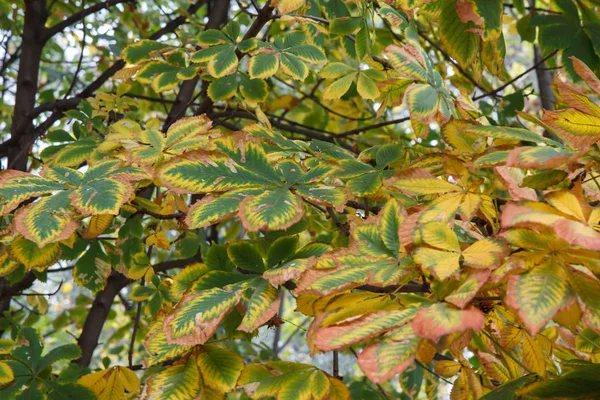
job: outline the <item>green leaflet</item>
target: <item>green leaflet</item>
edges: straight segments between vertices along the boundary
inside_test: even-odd
[[[300,220],[304,214],[304,207],[301,199],[293,194],[287,188],[277,188],[279,189],[267,190],[260,195],[247,197],[240,205],[240,218],[244,227],[250,231],[258,231],[262,229],[273,230],[280,230],[288,228]]]
[[[274,287],[266,280],[260,280],[256,285],[253,293],[248,301],[247,309],[243,319],[240,325],[237,329],[247,332],[253,332],[272,318],[279,311],[280,297],[279,290]]]
[[[347,388],[338,380],[324,373],[311,365],[279,361],[274,361],[264,364],[250,364],[245,367],[237,384],[252,398],[257,399],[269,396],[284,400],[309,400],[313,398],[326,399],[328,394],[332,399],[350,399],[350,394]],[[329,380],[329,385],[323,381]]]
[[[148,60],[158,55],[159,52],[168,48],[169,46],[165,44],[150,40],[141,40],[137,42],[126,47],[123,52],[122,56],[125,61],[130,64],[136,64],[142,61]]]

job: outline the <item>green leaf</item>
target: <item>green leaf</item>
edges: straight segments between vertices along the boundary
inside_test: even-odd
[[[262,102],[266,100],[269,94],[268,87],[266,81],[259,79],[250,79],[247,74],[241,73],[239,75],[240,81],[239,86],[240,92],[245,99],[252,101],[258,102]]]
[[[376,100],[380,96],[380,92],[376,85],[374,81],[367,76],[368,75],[362,72],[358,74],[357,85],[357,91],[363,98],[372,100]]]
[[[218,30],[212,29],[208,29],[198,34],[197,38],[200,45],[208,46],[212,46],[229,43],[230,39],[222,32]]]
[[[76,230],[79,225],[72,217],[72,209],[69,202],[69,191],[63,191],[53,196],[45,197],[34,203],[20,210],[14,219],[16,230],[25,237],[42,247],[50,243],[66,239]]]
[[[200,393],[202,380],[196,360],[194,356],[188,356],[187,358],[178,360],[174,364],[155,374],[149,377],[146,382],[144,391],[148,396],[155,397],[165,400],[169,400],[192,399],[197,398]]]
[[[303,61],[315,64],[325,62],[328,60],[325,54],[322,49],[316,46],[308,44],[303,44],[287,49],[286,49],[285,53],[293,55]]]
[[[355,73],[351,73],[336,80],[327,87],[323,93],[323,99],[339,99],[347,92],[354,81],[356,75]]]
[[[440,104],[439,94],[437,90],[431,86],[426,84],[416,84],[409,87],[406,91],[405,97],[411,116],[417,120],[426,123],[433,122],[434,120]]]
[[[184,295],[180,302],[165,316],[164,327],[168,343],[187,345],[205,344],[213,334],[225,316],[239,301],[241,297],[241,290],[234,286],[230,287],[226,286],[222,288],[215,288],[198,291],[191,291]]]
[[[281,262],[289,259],[296,251],[298,247],[299,240],[298,236],[286,236],[276,239],[269,249],[267,256],[267,263],[269,268],[274,266]]]
[[[95,294],[103,289],[111,272],[111,265],[102,258],[104,258],[104,254],[98,242],[97,241],[93,241],[86,252],[77,261],[73,270],[73,278],[77,284],[90,290]]]
[[[299,58],[291,54],[287,54],[283,53],[280,57],[280,67],[282,71],[293,79],[303,81],[305,80],[309,73],[309,70],[306,64]]]
[[[463,23],[457,13],[456,1],[452,0],[443,0],[440,2],[442,8],[439,23],[439,27],[440,37],[444,48],[449,54],[453,58],[463,67],[468,67],[476,61],[479,53],[480,39],[479,34],[472,32],[477,28],[473,22]]]
[[[115,215],[119,214],[121,206],[128,201],[132,191],[130,186],[122,181],[108,178],[104,178],[91,181],[83,184],[70,195],[72,205],[80,212],[85,215],[89,215],[108,214]]]
[[[170,47],[169,45],[150,40],[141,40],[128,46],[123,50],[122,57],[127,63],[132,64],[136,64],[142,61],[148,60],[154,57],[157,57],[160,51]]]
[[[239,241],[228,244],[227,253],[232,262],[239,268],[243,270],[262,273],[266,269],[263,258],[259,251],[257,246],[247,241]]]
[[[185,219],[186,223],[190,229],[194,229],[212,225],[228,219],[234,216],[238,211],[240,203],[245,197],[252,195],[258,195],[263,190],[257,189],[243,189],[239,190],[234,190],[217,197],[208,195],[194,204],[190,209]]]
[[[29,367],[34,371],[38,371],[40,365],[40,361],[43,348],[43,339],[37,331],[30,327],[23,327],[20,331],[14,347],[11,353],[12,358]]]
[[[271,230],[282,230],[291,226],[300,220],[304,214],[304,210],[303,201],[289,190],[285,188],[276,188],[278,189],[266,190],[260,195],[246,197],[240,205],[239,215],[243,225],[248,231]]]
[[[214,101],[227,100],[235,96],[238,87],[237,76],[236,74],[232,74],[227,76],[219,78],[212,82],[210,84],[207,91],[208,96]]]
[[[47,133],[46,138],[50,141],[55,143],[70,142],[74,142],[75,138],[70,134],[66,131],[62,129],[55,129]]]
[[[280,303],[280,295],[278,290],[265,280],[261,279],[256,285],[253,293],[248,302],[247,310],[241,323],[237,329],[247,332],[253,332],[268,321],[278,312]]]
[[[248,65],[248,69],[251,79],[263,79],[268,78],[272,76],[276,73],[279,68],[279,56],[277,52],[273,51],[268,53],[260,54],[256,55],[250,58]]]
[[[361,17],[342,17],[340,18],[336,18],[330,21],[329,32],[335,35],[343,36],[348,35],[354,34],[359,28],[363,20]]]
[[[600,382],[597,378],[600,371],[600,365],[595,364],[581,367],[566,373],[554,379],[536,383],[520,391],[519,394],[523,394],[529,397],[538,398],[576,398],[596,396],[600,394]]]
[[[82,355],[78,345],[74,344],[66,344],[53,349],[44,356],[41,359],[38,367],[38,371],[43,371],[59,360],[73,360],[78,358]]]
[[[210,344],[202,346],[201,351],[197,357],[197,364],[206,385],[221,392],[229,392],[234,388],[239,377],[244,367],[244,363],[241,357],[232,351],[216,345]]]
[[[35,269],[42,270],[46,267],[56,262],[61,253],[60,246],[56,243],[49,243],[41,248],[35,243],[23,237],[19,237],[12,241],[8,249],[8,251],[10,258],[24,265],[28,269]]]
[[[80,140],[66,146],[61,150],[54,154],[48,162],[55,166],[77,167],[89,159],[91,155],[99,144],[93,140],[86,139],[84,140]]]

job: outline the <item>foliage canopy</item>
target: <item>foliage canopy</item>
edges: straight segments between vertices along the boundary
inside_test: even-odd
[[[17,4],[0,3],[1,59],[0,154],[0,373],[0,397],[23,399],[302,399],[427,398],[478,399],[597,398],[600,394],[600,153],[600,2],[593,0],[378,0],[165,1],[53,2],[26,0]],[[274,336],[272,348],[263,343],[268,334]]]

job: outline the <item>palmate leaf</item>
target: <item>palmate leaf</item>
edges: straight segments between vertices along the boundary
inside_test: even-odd
[[[140,388],[140,383],[139,379],[134,372],[127,368],[118,366],[104,370],[85,375],[78,379],[77,383],[90,389],[100,398],[119,398],[126,399],[131,398],[139,392]]]
[[[210,157],[206,155],[200,155],[194,161],[185,159],[176,159],[167,163],[158,171],[157,175],[164,185],[177,192],[188,193],[201,193],[226,191],[245,188],[278,186],[282,180],[266,158],[266,154],[262,146],[247,133],[235,136],[228,136],[216,142],[217,147],[231,159],[223,157]]]
[[[529,272],[522,275],[511,275],[509,279],[505,301],[511,307],[516,310],[531,334],[535,335],[556,313],[574,298],[563,268],[555,258],[550,257],[542,264],[536,267]]]
[[[245,367],[239,379],[238,384],[250,398],[257,399],[276,396],[278,400],[308,400],[313,399],[350,400],[350,393],[342,382],[311,365],[280,361],[273,361],[265,364],[251,364]]]

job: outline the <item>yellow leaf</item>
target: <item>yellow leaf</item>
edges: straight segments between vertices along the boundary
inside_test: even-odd
[[[280,0],[278,1],[274,1],[272,5],[276,6],[281,14],[286,14],[296,10],[305,5],[305,0]]]
[[[450,227],[445,223],[437,221],[433,221],[422,226],[421,231],[423,241],[427,244],[436,248],[449,251],[460,252],[460,247],[456,235]]]
[[[93,391],[98,395],[98,399],[105,400],[117,400],[129,398],[136,394],[140,388],[140,382],[136,374],[127,368],[118,366],[86,375],[78,379],[77,383],[87,387]]]
[[[529,334],[525,334],[523,343],[522,347],[523,349],[523,361],[524,365],[528,367],[532,372],[536,373],[542,377],[545,377],[546,373],[546,368],[545,357],[542,349],[535,339],[532,338]]]
[[[440,375],[446,378],[450,378],[454,376],[461,370],[462,366],[459,362],[448,360],[440,360],[435,363],[435,372]]]
[[[88,239],[95,238],[102,234],[110,225],[114,216],[109,214],[103,214],[101,215],[95,215],[91,217],[89,224],[86,228],[82,234],[82,238]]]

